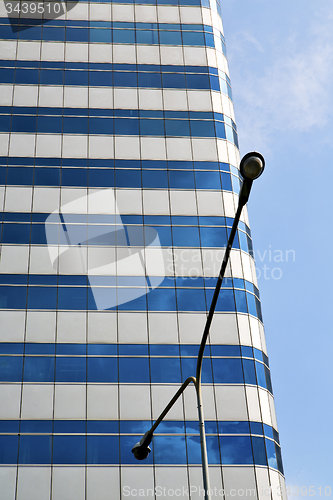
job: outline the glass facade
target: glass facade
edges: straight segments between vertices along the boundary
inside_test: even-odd
[[[238,141],[219,2],[199,0],[132,2],[21,2],[10,0],[0,3],[0,214],[1,218],[0,303],[0,500],[117,500],[127,497],[164,498],[176,496],[193,500],[203,498],[199,430],[194,387],[190,386],[160,425],[153,438],[151,455],[143,462],[137,462],[130,450],[148,429],[186,378],[195,374],[196,359],[203,330],[235,212],[240,185]],[[204,356],[202,381],[212,499],[226,497],[272,500],[286,499],[280,446],[248,218],[245,207],[238,228]]]

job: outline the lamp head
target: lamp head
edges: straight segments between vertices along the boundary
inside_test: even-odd
[[[132,452],[137,460],[142,460],[146,459],[151,451],[149,444],[151,443],[152,437],[152,432],[149,431],[144,434],[145,435],[141,438],[140,442],[136,443],[134,447],[132,448]]]
[[[260,153],[256,152],[250,152],[243,157],[240,163],[240,171],[242,175],[245,179],[255,180],[261,175],[263,171],[265,166],[265,162],[264,158]]]
[[[148,446],[142,446],[139,441],[138,443],[134,444],[136,445],[132,448],[132,452],[137,460],[142,460],[146,459],[151,451],[151,448]]]

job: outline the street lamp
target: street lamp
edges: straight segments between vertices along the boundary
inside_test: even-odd
[[[149,447],[155,430],[188,385],[192,382],[196,389],[198,412],[200,431],[200,438],[203,478],[203,483],[205,495],[205,500],[210,500],[207,451],[202,401],[201,384],[201,379],[203,355],[206,343],[217,302],[218,297],[236,232],[242,210],[248,200],[253,181],[261,175],[265,166],[265,161],[262,155],[257,152],[250,152],[243,157],[240,163],[240,170],[243,180],[239,195],[238,205],[222,263],[221,267],[204,330],[197,359],[196,376],[188,377],[155,422],[149,431],[148,430],[137,444],[133,447],[132,451],[136,459],[143,460],[147,458],[151,450]]]

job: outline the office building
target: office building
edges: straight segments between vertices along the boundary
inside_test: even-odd
[[[130,451],[187,377],[195,374],[196,355],[235,209],[240,183],[238,142],[219,3],[195,0],[164,0],[158,3],[62,2],[11,2],[0,2],[1,104],[0,165],[1,240],[0,331],[0,500],[107,500],[138,496],[146,498],[179,496],[194,500],[202,497],[201,462],[195,392],[190,386],[157,430],[148,460],[138,463]],[[285,493],[279,442],[247,211],[245,207],[218,302],[204,361],[203,392],[212,496],[277,500]]]

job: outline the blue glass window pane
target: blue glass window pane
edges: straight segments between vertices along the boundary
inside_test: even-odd
[[[52,446],[52,436],[21,435],[20,437],[19,458],[18,463],[23,464],[51,464]]]
[[[88,368],[88,373],[87,382],[97,382],[104,383],[102,382],[114,383],[118,381],[118,373],[117,358],[109,358],[103,357],[97,358],[88,358],[87,362]]]
[[[57,343],[56,345],[57,351],[57,355],[86,355],[86,344],[79,344]]]
[[[196,370],[197,358],[181,358],[182,376],[183,383],[187,378],[191,376],[195,376]],[[212,375],[212,368],[210,359],[204,358],[202,368],[202,383],[212,383],[213,380]]]
[[[22,286],[23,287],[17,286],[0,286],[0,308],[11,309],[25,309],[26,305],[26,300],[27,288]]]
[[[68,70],[66,71],[65,72],[65,85],[73,85],[84,86],[88,86],[88,72],[86,71],[78,71]]]
[[[206,433],[214,434],[218,434],[217,427],[217,422],[215,421],[206,421],[205,424]]]
[[[149,362],[148,358],[139,358],[132,357],[128,358],[119,358],[119,383],[133,382],[144,383],[149,383]]]
[[[187,447],[188,459],[188,463],[191,464],[201,464],[202,462],[201,456],[200,437],[196,436],[187,436],[186,439]],[[212,463],[210,459],[209,461],[210,465]]]
[[[273,436],[275,441],[279,444],[280,444],[279,438],[279,434],[273,427]]]
[[[255,297],[257,312],[257,316],[260,321],[262,321],[262,317],[261,304],[259,300]]]
[[[113,43],[124,43],[135,44],[135,32],[134,30],[122,29],[114,29],[113,32]]]
[[[181,227],[173,226],[172,229],[173,238],[173,242],[174,246],[183,247],[200,247],[199,238],[199,232],[198,227]]]
[[[151,426],[151,422],[149,421],[141,421],[143,420],[138,421],[134,420],[135,421],[128,421],[122,420],[118,423],[120,423],[120,433],[129,434],[133,433],[136,434],[144,434]]]
[[[283,474],[284,474],[283,465],[282,461],[281,450],[279,446],[275,444],[276,455],[277,465],[278,470]]]
[[[221,421],[218,423],[219,427],[219,433],[222,434],[248,434],[249,432],[249,422],[247,421]]]
[[[88,118],[86,117],[79,117],[65,116],[63,119],[63,132],[66,133],[83,134],[87,134],[88,132]]]
[[[163,75],[162,73],[163,87],[166,88],[186,88],[185,78],[185,74],[165,73]]]
[[[166,356],[179,356],[179,346],[174,344],[150,344],[150,355],[153,356],[159,356],[157,355]]]
[[[87,423],[87,432],[90,433],[113,433],[118,434],[119,432],[119,424],[118,420],[112,421],[94,421],[88,420]]]
[[[252,316],[257,316],[257,312],[255,298],[251,293],[247,293],[247,298],[249,310],[249,314],[254,315]]]
[[[248,384],[256,385],[256,377],[255,372],[254,361],[249,359],[243,359],[243,363],[244,373],[245,383]]]
[[[164,136],[164,122],[163,120],[143,119],[141,117],[140,122],[140,135],[145,135]]]
[[[213,358],[212,361],[213,366],[214,382],[217,383],[244,383],[243,374],[241,360],[240,358]]]
[[[158,44],[158,32],[154,30],[137,30],[136,33],[136,43],[141,44],[146,44],[150,45],[154,44]]]
[[[41,70],[40,75],[40,84],[45,84],[62,85],[63,83],[64,78],[64,74],[63,70],[52,70],[46,69],[48,70]]]
[[[110,135],[114,133],[113,118],[104,118],[90,117],[89,120],[89,134],[110,134]]]
[[[23,354],[24,348],[24,344],[22,343],[13,343],[1,342],[0,345],[0,353],[3,354]]]
[[[157,231],[159,239],[161,246],[165,246],[168,247],[172,245],[171,232],[171,227],[165,226],[156,226],[152,227]],[[144,230],[146,234],[147,228],[145,226]]]
[[[141,188],[141,172],[137,170],[133,170],[125,169],[124,170],[116,169],[116,186],[119,187],[134,187]]]
[[[86,437],[84,436],[61,436],[55,435],[53,438],[53,464],[84,464],[86,461],[86,445],[85,447]]]
[[[256,369],[258,384],[261,387],[266,388],[266,381],[264,365],[263,364],[256,361],[255,360]]]
[[[202,32],[196,32],[184,31],[182,32],[183,40],[183,44],[185,45],[200,46],[204,46],[205,44],[204,33]]]
[[[167,189],[168,187],[168,180],[167,171],[165,170],[143,170],[142,173],[142,182],[143,188],[163,188]]]
[[[169,136],[190,136],[190,132],[189,121],[187,120],[172,120],[169,119],[165,120],[165,125],[166,135]]]
[[[39,80],[39,72],[34,69],[25,69],[17,68],[15,74],[15,83],[18,84],[37,84],[38,86]]]
[[[139,135],[139,120],[134,118],[115,118],[114,121],[115,134],[118,135]]]
[[[112,169],[89,169],[89,174],[88,172],[89,180],[89,186],[92,187],[113,187],[114,185],[114,170]]]
[[[86,359],[77,357],[57,357],[56,364],[56,382],[86,382]]]
[[[209,79],[208,75],[200,75],[187,73],[186,78],[187,88],[192,89],[209,89]]]
[[[185,423],[182,421],[171,421],[163,420],[159,425],[157,430],[156,431],[157,434],[169,433],[180,434],[184,434],[185,432]]]
[[[46,41],[65,41],[65,29],[60,27],[56,28],[52,26],[48,26],[46,25],[44,26],[43,27],[43,35],[42,39]]]
[[[72,434],[73,433],[86,433],[86,421],[82,420],[74,421],[76,420],[67,420],[63,421],[59,420],[55,420],[53,421],[54,425],[54,429],[53,432],[63,434],[68,433]]]
[[[206,311],[206,304],[204,290],[202,289],[185,289],[177,288],[177,300],[178,310],[183,311]]]
[[[2,243],[9,243],[28,244],[30,237],[30,224],[7,224],[9,223],[3,225]]]
[[[182,45],[182,42],[181,35],[180,31],[166,31],[160,30],[159,32],[160,40],[160,44],[173,45]]]
[[[150,362],[151,366],[151,383],[181,383],[180,364],[180,359],[174,358],[151,358]]]
[[[271,379],[270,374],[270,370],[265,366],[264,366],[266,381],[266,386],[268,390],[272,393],[273,393]]]
[[[210,189],[221,190],[221,182],[219,172],[215,171],[206,171],[204,172],[200,171],[196,171],[195,173],[196,187],[202,189]]]
[[[88,171],[87,169],[75,168],[64,168],[63,167],[62,172],[61,182],[63,186],[87,186]]]
[[[34,177],[34,181],[35,185],[37,185],[42,186],[40,185],[49,186],[60,186],[60,169],[58,168],[36,168],[35,171]]]
[[[29,287],[28,292],[28,308],[33,309],[56,309],[57,297],[57,287]]]
[[[131,291],[130,289],[125,289],[122,296],[120,295],[121,289],[118,289],[118,309],[120,310],[135,311],[142,310],[146,310],[146,297],[147,296],[143,295],[133,300],[129,300],[127,299],[133,295],[130,295]],[[135,296],[136,291],[133,289],[132,293],[135,294],[132,296]]]
[[[221,454],[222,464],[227,465],[233,465],[231,464],[240,465],[253,464],[253,457],[250,436],[220,436]]]
[[[117,347],[116,345],[104,344],[88,344],[87,349],[87,354],[90,355],[116,355],[117,353]]]
[[[266,437],[269,437],[273,439],[274,437],[273,432],[273,428],[270,426],[266,424],[264,424],[264,433]]]
[[[154,458],[155,464],[187,464],[186,457],[185,436],[155,436],[153,441],[154,445]]]
[[[206,46],[210,47],[214,47],[215,46],[214,42],[214,38],[213,34],[209,33],[205,33],[205,40]],[[202,2],[205,1],[205,3],[209,2],[209,0],[201,0]]]
[[[277,466],[277,459],[275,446],[274,442],[268,439],[265,439],[267,455],[268,462],[268,466],[273,468],[275,469],[279,468]]]
[[[203,247],[214,247],[221,248],[226,247],[228,239],[226,229],[222,227],[201,227],[200,230],[201,242]]]
[[[213,356],[222,356],[235,357],[240,356],[240,346],[238,345],[211,345],[211,351]]]
[[[7,177],[7,184],[14,185],[32,185],[33,183],[33,169],[28,167],[10,167],[8,168]]]
[[[21,356],[0,356],[0,381],[5,382],[22,382],[22,377],[23,357]]]
[[[90,28],[90,32],[89,34],[90,38],[90,42],[111,43],[112,41],[112,34],[111,30],[106,29],[102,29]]]
[[[220,464],[221,462],[220,455],[219,442],[219,438],[216,436],[206,436],[207,446],[208,462],[212,464]]]
[[[54,357],[46,357],[36,356],[32,357],[28,356],[25,356],[24,367],[24,376],[23,378],[24,382],[54,382]]]
[[[263,435],[263,426],[261,422],[252,422],[252,421],[250,422],[251,434],[256,434]]]
[[[18,38],[17,25],[15,25],[15,30],[14,30],[8,25],[9,26],[2,25],[1,28],[2,33],[2,37],[5,39],[16,39]]]
[[[224,311],[222,312],[231,311],[235,311],[235,305],[233,291],[228,289],[224,290],[222,289],[220,292],[217,303],[216,307],[216,311]],[[206,292],[207,298],[207,302],[210,303],[212,298],[212,290],[207,289]]]
[[[39,116],[38,119],[37,128],[37,132],[54,133],[61,133],[62,131],[62,117],[54,116]]]
[[[13,69],[6,68],[2,68],[0,71],[0,79],[1,83],[9,83],[13,84],[14,80],[15,70]]]
[[[161,88],[162,85],[161,80],[161,74],[159,73],[139,72],[138,73],[138,86],[140,87],[157,88]]]
[[[87,307],[87,290],[85,287],[79,288],[81,287],[67,287],[69,288],[62,287],[58,287],[58,309],[69,310],[85,310]]]
[[[192,136],[203,137],[215,137],[215,132],[214,123],[213,121],[203,120],[191,120],[190,125],[191,123],[191,134]]]
[[[235,296],[237,312],[241,312],[246,313],[248,312],[247,307],[246,296],[246,292],[241,290],[235,290]]]
[[[119,436],[87,436],[87,464],[119,464]]]
[[[190,189],[194,189],[195,187],[194,180],[194,176],[193,172],[189,171],[170,171],[169,174],[169,179],[170,189],[183,189],[181,188]]]
[[[112,72],[108,71],[90,71],[89,74],[89,85],[92,86],[112,86],[113,84],[113,76]]]
[[[14,433],[18,434],[19,430],[19,421],[11,420],[1,420],[0,423],[0,433]]]
[[[221,172],[222,186],[223,190],[232,191],[231,178],[230,174],[223,172]]]
[[[222,248],[227,246],[228,241],[227,232],[224,227],[201,227],[200,230],[201,242],[202,246],[207,247],[213,247]]]
[[[156,288],[147,294],[148,306],[148,310],[153,311],[175,311],[176,309],[175,290],[171,289]]]
[[[18,436],[10,436],[2,435],[0,438],[0,464],[17,464],[18,446]]]
[[[267,465],[266,451],[265,448],[264,438],[260,437],[256,437],[252,436],[252,440],[254,459],[254,463],[257,465]]]

